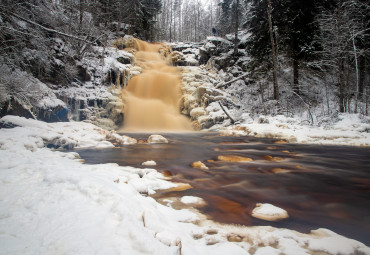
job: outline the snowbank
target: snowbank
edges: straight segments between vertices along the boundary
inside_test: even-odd
[[[261,117],[256,120],[245,120],[245,122],[239,125],[236,125],[221,129],[221,132],[227,135],[250,135],[258,137],[264,137],[282,139],[292,142],[314,144],[341,145],[370,146],[370,119],[368,116],[361,119],[359,114],[339,114],[337,122],[331,125],[316,126],[304,124],[297,118],[290,118],[280,115],[273,117]]]
[[[43,122],[12,116],[5,116],[0,121],[19,126],[9,129],[0,129],[0,245],[0,254],[186,254],[294,254],[311,254],[315,252],[325,252],[329,254],[370,254],[370,248],[357,241],[345,238],[325,229],[316,230],[308,235],[289,230],[269,227],[251,227],[219,225],[209,221],[201,220],[200,215],[188,210],[177,210],[160,204],[146,194],[154,193],[159,189],[166,189],[176,186],[153,169],[138,169],[110,164],[87,165],[80,161],[78,153],[57,151],[45,146],[50,145],[62,145],[80,147],[95,146],[114,146],[106,140],[108,132],[91,124],[77,122],[48,124]]]

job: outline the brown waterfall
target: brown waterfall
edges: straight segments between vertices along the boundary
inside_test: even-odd
[[[169,66],[159,53],[161,46],[160,44],[152,44],[136,39],[135,42],[137,51],[135,55],[137,63],[143,70],[141,74],[132,78],[124,89],[122,95],[124,103],[124,131],[187,131],[191,130],[191,125],[188,119],[180,114],[179,103],[181,97],[180,88],[180,78],[177,67]]]

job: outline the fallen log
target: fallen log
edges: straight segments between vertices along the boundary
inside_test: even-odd
[[[216,86],[216,89],[218,89],[228,85],[247,76],[250,74],[248,73],[246,73],[234,79],[232,79],[232,80],[225,83],[221,83]]]
[[[228,113],[224,108],[222,104],[219,102],[218,102],[221,108],[230,120],[232,125],[233,124],[235,123],[235,121]]]

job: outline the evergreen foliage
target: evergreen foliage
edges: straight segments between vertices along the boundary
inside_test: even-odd
[[[298,93],[298,74],[299,62],[308,60],[314,58],[314,52],[320,47],[315,38],[319,32],[317,24],[313,21],[318,11],[317,5],[315,1],[295,0],[272,0],[272,18],[275,42],[278,52],[283,54],[291,60],[293,68],[295,89]],[[251,6],[252,18],[245,24],[251,33],[251,37],[247,49],[254,59],[259,67],[261,63],[267,63],[266,67],[270,69],[271,49],[271,44],[269,40],[267,13],[267,0],[253,0]]]
[[[232,19],[233,15],[232,14],[232,6],[233,0],[222,0],[219,4],[221,10],[221,14],[219,19],[217,23],[217,28],[219,35],[225,36],[224,35],[231,32],[232,30],[232,23],[233,25]]]

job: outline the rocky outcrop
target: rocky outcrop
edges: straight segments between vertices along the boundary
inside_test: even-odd
[[[197,130],[209,128],[214,125],[223,122],[226,116],[222,111],[220,107],[216,102],[220,100],[225,101],[230,100],[226,94],[214,87],[219,83],[219,76],[211,70],[207,70],[206,68],[184,67],[182,68],[183,92],[183,96],[180,102],[181,110],[182,113],[190,118],[192,122],[193,128]]]

